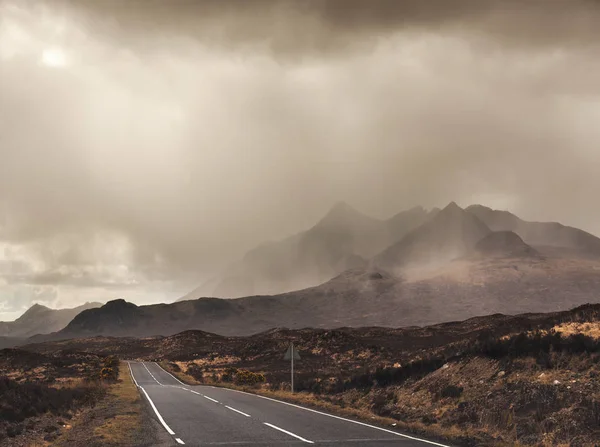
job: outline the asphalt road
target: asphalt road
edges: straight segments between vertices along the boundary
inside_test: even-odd
[[[154,362],[129,362],[132,375],[143,397],[149,401],[155,416],[172,438],[173,444],[198,445],[268,446],[288,446],[306,444],[328,445],[424,447],[433,445],[447,447],[447,445],[422,439],[397,432],[268,398],[224,388],[185,385]]]

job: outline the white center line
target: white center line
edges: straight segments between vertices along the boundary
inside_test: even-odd
[[[212,401],[216,403],[220,403],[218,401],[212,398],[205,395],[201,395],[207,399]]]
[[[147,367],[145,363],[142,363],[145,368],[151,376],[159,385],[163,386],[163,384],[159,382],[149,370]]]
[[[172,374],[163,368],[158,363],[154,362],[155,365],[168,374],[174,379],[182,385],[186,385],[184,383]]]
[[[276,426],[269,423],[264,422],[264,425],[266,425],[272,428],[287,434],[300,440],[304,442],[314,444],[314,442],[301,437],[295,434]]]
[[[250,415],[245,413],[241,411],[226,405],[225,406],[225,407],[233,411],[243,415],[247,417],[251,417]]]
[[[264,396],[228,388],[220,387],[213,387],[211,388],[219,389],[231,392],[240,393],[275,402],[293,407],[318,414],[328,417],[352,423],[388,433],[404,438],[413,440],[441,447],[450,447],[449,445],[427,440],[420,438],[411,436],[401,433],[358,421],[334,415],[309,408]]]
[[[184,443],[185,445],[184,441],[179,438],[175,438],[176,442],[178,442],[178,443],[183,445]]]

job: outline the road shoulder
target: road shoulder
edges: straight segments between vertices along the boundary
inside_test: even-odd
[[[163,446],[172,445],[172,441],[151,415],[151,410],[148,404],[142,398],[130,375],[128,366],[126,362],[121,362],[119,368],[119,377],[117,383],[109,387],[105,397],[93,407],[82,412],[73,422],[72,428],[63,434],[51,444],[58,447],[86,447],[147,446]]]

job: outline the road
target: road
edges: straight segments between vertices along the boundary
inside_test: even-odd
[[[429,441],[389,430],[273,399],[224,388],[185,385],[157,364],[150,362],[128,362],[132,376],[142,395],[150,404],[156,417],[172,438],[173,444],[194,445],[274,446],[288,446],[305,444],[328,445],[422,447],[433,446],[450,447],[445,444]]]

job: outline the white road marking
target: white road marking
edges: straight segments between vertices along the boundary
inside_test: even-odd
[[[174,435],[175,434],[171,429],[166,423],[158,411],[156,407],[151,399],[148,394],[143,387],[139,387],[145,395],[151,405],[159,420],[164,427],[170,435]]]
[[[185,388],[181,388],[187,391],[191,392],[195,394],[203,396],[201,393],[191,390]]]
[[[131,366],[129,361],[127,362],[128,364],[131,376],[136,386],[136,387],[140,387],[139,386],[133,374]]]
[[[205,395],[201,395],[207,399],[212,401],[216,403],[220,403],[218,401],[212,398]]]
[[[161,386],[163,386],[163,384],[159,382],[149,370],[144,362],[142,362],[143,367],[144,366],[147,371],[156,382]]]
[[[184,441],[179,438],[175,438],[175,439],[178,443],[183,445],[184,443],[185,445]]]
[[[228,388],[220,387],[222,389],[245,394],[268,400],[308,411],[325,416],[341,420],[392,434],[397,436],[441,447],[451,447],[451,446],[407,435],[401,433],[365,423],[330,414],[304,407],[294,404],[260,395],[232,389]]]
[[[225,407],[233,411],[243,415],[247,417],[251,417],[250,415],[245,413],[241,411],[226,405],[225,406]]]
[[[163,368],[158,363],[154,362],[152,362],[156,365],[162,370],[168,374],[174,379],[182,385],[186,385],[177,378],[172,374]]]
[[[314,442],[301,437],[293,433],[276,426],[269,423],[264,422],[264,425],[266,425],[272,428],[287,434],[300,440],[304,442],[314,444]]]

